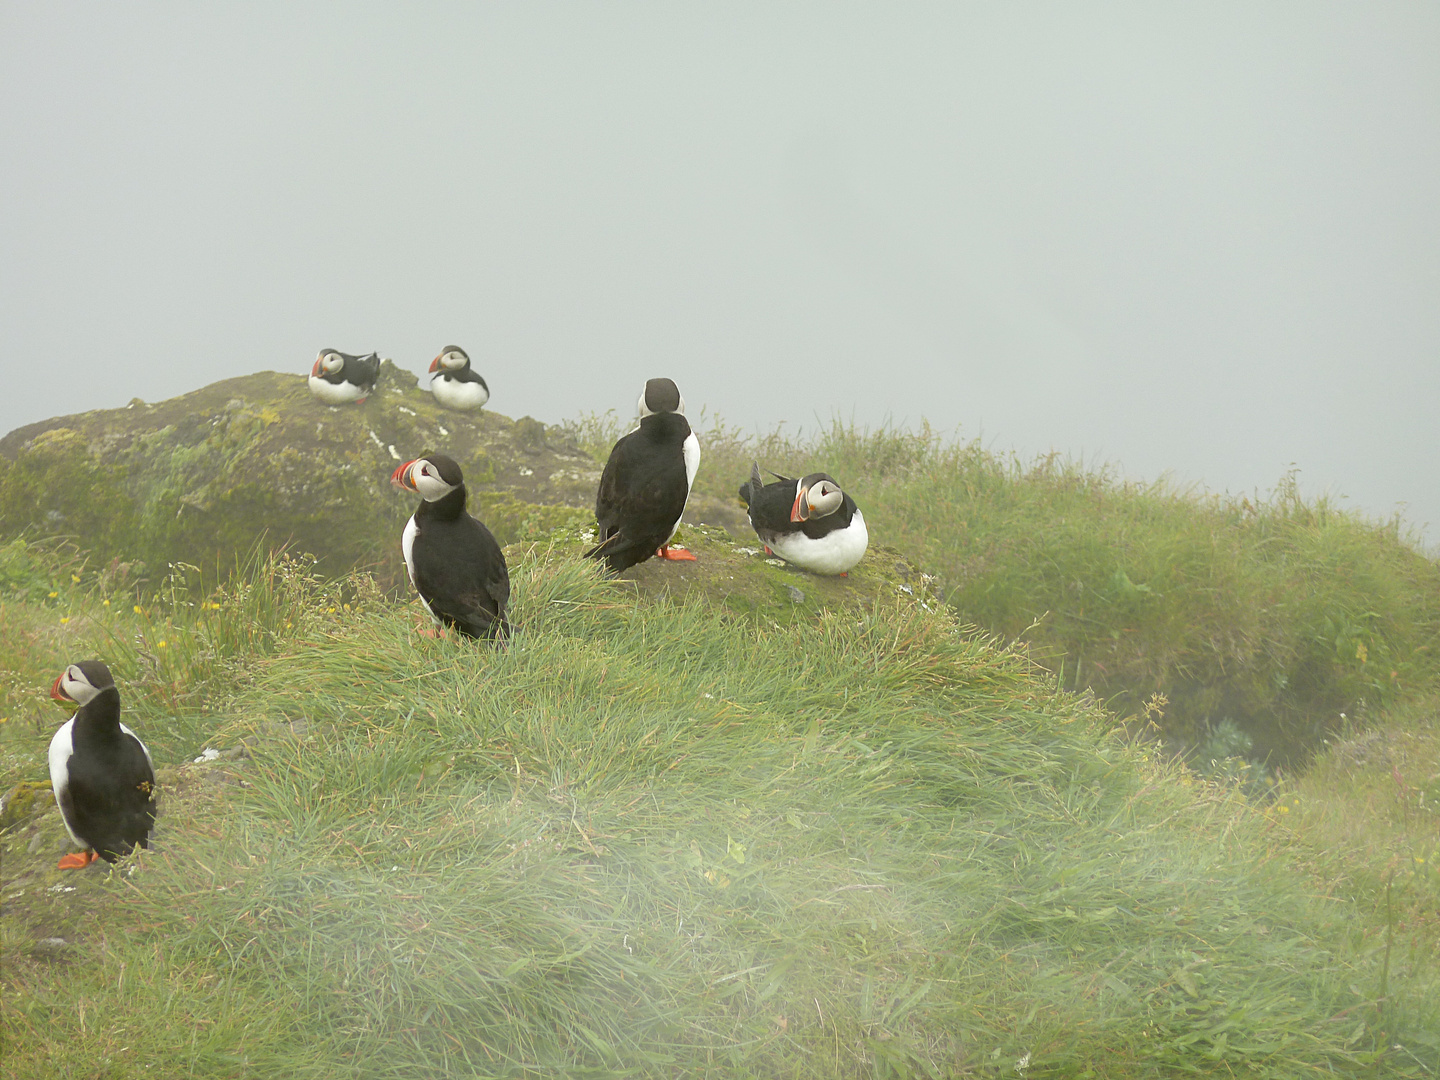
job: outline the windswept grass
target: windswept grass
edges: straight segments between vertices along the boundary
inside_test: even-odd
[[[1287,764],[1305,759],[1348,714],[1397,702],[1407,690],[1432,686],[1440,647],[1440,564],[1407,544],[1397,521],[1378,523],[1340,509],[1327,498],[1304,499],[1289,475],[1265,498],[1223,497],[1176,489],[1164,481],[1139,485],[1052,455],[1028,463],[941,435],[930,428],[865,430],[837,423],[808,437],[747,436],[717,421],[700,432],[705,454],[696,491],[732,501],[752,462],[793,476],[822,468],[836,476],[863,506],[873,539],[894,545],[942,578],[949,604],[963,617],[1008,640],[1023,637],[1069,689],[1091,688],[1120,715],[1142,716],[1144,702],[1159,693],[1170,702],[1160,725],[1178,749],[1218,740],[1253,760]],[[586,418],[573,428],[582,445],[601,456],[617,426],[609,415]]]
[[[6,1067],[17,1077],[155,1075],[146,1065],[212,1076],[893,1076],[1418,1075],[1436,1059],[1440,1014],[1433,971],[1384,975],[1345,902],[1319,895],[1286,863],[1287,831],[1237,796],[1116,741],[1105,715],[993,640],[960,632],[951,616],[900,608],[776,628],[720,614],[702,602],[640,604],[578,562],[529,557],[514,566],[516,641],[506,650],[416,637],[413,614],[371,599],[344,619],[325,619],[323,583],[294,578],[316,616],[301,628],[282,602],[243,609],[267,633],[238,639],[247,663],[211,686],[211,741],[248,743],[250,756],[220,795],[168,805],[159,849],[101,883],[113,902],[64,979],[4,938]],[[153,747],[187,692],[183,670],[126,697]],[[124,611],[96,629],[117,639],[142,615]],[[193,670],[215,681],[199,650]]]

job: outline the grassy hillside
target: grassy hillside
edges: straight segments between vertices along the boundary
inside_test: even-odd
[[[1440,565],[1405,542],[1396,523],[1380,524],[1340,510],[1325,499],[1303,500],[1290,477],[1261,499],[1200,495],[1158,484],[1137,486],[1050,456],[1028,464],[922,430],[863,431],[837,425],[806,439],[744,437],[719,425],[701,435],[706,454],[697,484],[701,499],[731,503],[753,460],[791,476],[823,468],[837,477],[863,508],[873,537],[898,548],[935,576],[956,614],[1008,640],[1022,637],[1068,688],[1093,690],[1121,716],[1143,717],[1154,694],[1167,698],[1160,727],[1177,748],[1189,748],[1196,763],[1237,755],[1275,765],[1302,761],[1348,718],[1396,702],[1407,692],[1433,685],[1440,645]],[[601,455],[617,427],[609,417],[591,418],[573,428],[579,443]]]
[[[0,632],[15,660],[13,710],[0,730],[5,782],[40,779],[44,744],[60,716],[42,697],[58,665],[90,650],[112,658],[132,722],[155,750],[166,800],[158,848],[117,873],[52,871],[59,824],[40,799],[4,838],[0,962],[6,1066],[15,1077],[155,1075],[152,1063],[205,1076],[887,1076],[1428,1075],[1440,1066],[1440,980],[1403,927],[1324,889],[1299,865],[1290,819],[1117,741],[1106,714],[991,638],[964,633],[950,613],[896,587],[829,597],[786,623],[718,598],[704,582],[680,599],[600,579],[566,547],[514,555],[516,641],[507,651],[417,637],[415,606],[394,606],[364,577],[328,584],[297,563],[259,565],[218,593],[168,592],[139,604],[31,555],[33,595],[0,601]],[[773,571],[753,558],[725,570],[730,579]],[[209,765],[189,761],[207,746],[241,752]]]
[[[716,525],[754,541],[735,493],[753,461],[795,474],[826,467],[861,501],[876,543],[888,545],[933,576],[958,616],[1008,640],[1023,638],[1067,688],[1092,690],[1120,716],[1152,723],[1196,764],[1248,760],[1252,776],[1268,784],[1276,767],[1300,763],[1348,722],[1432,683],[1440,641],[1440,565],[1406,545],[1395,524],[1378,524],[1301,497],[1287,478],[1265,499],[1220,498],[1118,480],[1050,457],[1026,464],[933,433],[831,427],[809,438],[744,437],[722,425],[701,423],[704,459],[686,521]],[[0,537],[68,537],[133,580],[152,579],[167,562],[227,567],[258,538],[315,555],[331,576],[367,567],[386,589],[405,587],[395,538],[411,505],[386,483],[396,461],[434,447],[452,453],[466,470],[474,508],[505,542],[571,535],[588,522],[600,465],[624,424],[612,414],[557,428],[489,413],[470,416],[444,412],[403,373],[389,365],[376,394],[362,406],[330,409],[311,398],[301,376],[264,373],[232,379],[166,402],[57,418],[0,438]]]

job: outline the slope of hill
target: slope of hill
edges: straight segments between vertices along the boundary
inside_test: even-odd
[[[894,1076],[1421,1075],[1435,1065],[1440,1015],[1433,968],[1367,944],[1350,905],[1322,896],[1282,858],[1287,835],[1280,817],[1115,740],[1105,713],[995,641],[963,631],[948,612],[894,585],[861,604],[816,593],[788,624],[697,587],[680,599],[602,579],[570,549],[513,549],[517,638],[508,650],[417,637],[415,607],[395,605],[363,577],[326,582],[293,562],[252,566],[218,593],[173,592],[145,605],[108,604],[103,581],[62,586],[65,615],[41,601],[0,600],[0,628],[34,690],[3,727],[4,782],[38,778],[55,709],[42,699],[51,670],[80,650],[112,659],[132,722],[156,751],[165,798],[157,848],[114,873],[54,871],[59,822],[37,798],[3,838],[0,1004],[10,1076],[143,1076],[162,1067],[199,1076]],[[760,580],[778,568],[737,552],[725,576]],[[215,764],[191,762],[207,745],[227,751]]]

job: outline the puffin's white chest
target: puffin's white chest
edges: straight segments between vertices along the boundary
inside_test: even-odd
[[[441,621],[436,617],[428,602],[420,592],[416,580],[414,557],[414,546],[419,530],[415,517],[413,516],[408,520],[402,535],[402,551],[409,578],[422,604],[437,624]]]
[[[419,530],[414,515],[408,520],[402,535],[402,551],[408,574],[412,587],[416,587],[413,548]]]
[[[309,388],[318,399],[327,404],[336,405],[365,400],[368,395],[368,389],[346,381],[332,383],[324,379],[311,375],[308,379]]]
[[[437,373],[432,377],[430,385],[431,391],[437,402],[447,408],[457,410],[472,410],[481,408],[488,402],[489,396],[488,390],[479,382],[462,381],[448,377],[443,373]]]
[[[68,764],[73,752],[73,737],[74,719],[72,718],[60,727],[52,738],[48,751],[48,762],[55,800],[61,809],[62,819],[72,840],[82,846],[88,846],[87,842],[76,835],[65,809],[69,802],[65,798],[69,785],[69,773]]]
[[[868,546],[868,532],[861,512],[857,508],[848,527],[831,532],[820,539],[813,539],[800,532],[775,535],[767,539],[774,553],[789,563],[820,575],[835,575],[846,572],[860,562]]]

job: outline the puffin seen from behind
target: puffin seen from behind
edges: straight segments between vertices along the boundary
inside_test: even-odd
[[[317,357],[308,380],[310,391],[324,403],[334,406],[351,402],[363,402],[374,389],[380,369],[380,360],[375,352],[364,356],[349,355],[332,349],[323,349]]]
[[[460,466],[446,455],[431,453],[400,465],[392,475],[392,485],[420,494],[423,500],[407,523],[402,538],[402,549],[410,580],[437,626],[450,626],[469,638],[507,637],[511,631],[505,613],[511,593],[505,556],[488,528],[466,512],[466,492]]]
[[[429,368],[431,374],[430,389],[437,402],[446,408],[463,411],[480,409],[488,402],[490,394],[485,380],[472,369],[470,358],[459,346],[449,345],[433,360]]]
[[[603,559],[615,574],[656,555],[670,560],[695,560],[693,553],[668,546],[682,515],[701,457],[699,443],[684,414],[684,401],[675,383],[667,378],[648,379],[639,401],[640,420],[638,426],[615,443],[602,474],[596,498],[596,513],[599,541],[584,557]]]
[[[53,792],[69,835],[85,852],[63,856],[58,865],[62,869],[83,868],[99,858],[113,863],[137,846],[147,847],[156,816],[155,777],[149,750],[120,719],[120,697],[108,667],[97,659],[70,664],[52,685],[51,695],[54,700],[79,704],[74,716],[59,728],[50,743],[48,756]]]
[[[739,495],[748,504],[750,521],[767,549],[791,564],[819,575],[843,575],[861,560],[868,545],[868,533],[862,513],[848,494],[826,473],[810,473],[798,481],[781,476],[772,484],[763,484],[758,464],[753,462],[750,481],[740,486]]]

